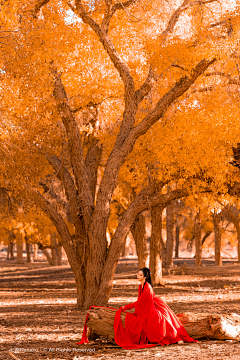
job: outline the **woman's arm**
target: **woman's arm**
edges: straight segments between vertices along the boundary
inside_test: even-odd
[[[122,311],[131,310],[129,309],[135,308],[136,304],[137,304],[138,300],[136,302],[128,304],[122,307]]]

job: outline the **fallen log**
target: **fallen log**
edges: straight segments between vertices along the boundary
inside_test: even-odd
[[[185,328],[189,335],[195,339],[214,339],[225,340],[229,339],[240,340],[240,316],[234,313],[228,314],[220,314],[198,313],[187,312],[179,314],[177,316],[179,320]],[[107,338],[110,342],[114,343],[114,319],[116,310],[102,307],[93,307],[89,312],[89,317],[87,322],[88,328],[88,336],[89,340],[93,340],[97,337],[101,336]],[[124,327],[125,325],[125,319],[126,313],[122,312],[121,317]]]

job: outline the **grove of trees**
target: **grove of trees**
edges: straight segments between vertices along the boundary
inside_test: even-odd
[[[219,213],[223,209],[236,225],[238,236],[240,232],[238,213],[234,210],[239,194],[238,145],[240,132],[239,111],[240,60],[239,41],[240,24],[239,1],[207,0],[137,0],[62,1],[50,0],[22,1],[12,0],[1,4],[0,23],[0,86],[1,133],[0,152],[1,161],[0,186],[26,214],[38,214],[49,219],[58,233],[75,277],[77,290],[77,306],[86,310],[91,304],[106,305],[111,294],[114,272],[130,230],[135,240],[140,264],[144,265],[146,260],[144,211],[150,211],[152,226],[150,249],[150,265],[155,286],[162,283],[162,256],[171,267],[173,252],[174,207],[183,199],[185,207],[194,208],[194,234],[197,252],[195,265],[200,265],[202,242],[201,227],[204,217],[213,217],[215,235],[219,233]],[[166,208],[168,237],[165,249],[162,238],[162,212]],[[221,237],[216,235],[215,248],[216,264],[221,265]],[[3,217],[14,218],[14,211],[10,209],[6,216],[3,206]]]

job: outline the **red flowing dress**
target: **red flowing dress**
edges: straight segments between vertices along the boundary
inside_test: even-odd
[[[152,288],[147,281],[146,281],[143,288],[140,284],[138,291],[138,300],[131,304],[125,305],[125,310],[135,309],[135,313],[126,313],[125,322],[125,329],[121,320],[122,307],[116,313],[114,321],[114,326],[115,342],[124,349],[132,349],[152,347],[158,345],[166,345],[176,343],[179,341],[190,342],[198,342],[190,337],[185,329],[176,316],[163,300],[155,296]],[[87,334],[87,322],[89,314],[87,315],[81,340],[78,344],[88,343]]]
[[[118,345],[125,349],[132,349],[156,346],[157,344],[162,345],[166,345],[176,343],[179,341],[190,342],[198,342],[190,337],[185,329],[176,316],[163,300],[155,296],[151,285],[146,281],[142,290],[142,285],[139,286],[138,293],[138,300],[131,304],[126,305],[124,310],[128,310],[135,308],[135,313],[126,313],[125,322],[125,329],[122,323],[120,315],[121,315],[122,307],[118,310],[115,316],[114,325],[115,340]]]

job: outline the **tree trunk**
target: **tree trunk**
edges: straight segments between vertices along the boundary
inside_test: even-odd
[[[174,236],[174,202],[172,202],[167,206],[166,211],[166,228],[167,232],[166,249],[166,265],[169,266],[173,266],[173,256]]]
[[[220,266],[222,266],[221,249],[221,231],[220,226],[221,214],[218,213],[218,214],[214,212],[213,217],[214,228],[215,240],[215,265]]]
[[[17,262],[18,264],[22,264],[24,263],[23,256],[23,243],[21,242],[17,242]]]
[[[201,221],[199,217],[199,215],[198,214],[195,218],[194,227],[195,249],[196,249],[195,260],[195,266],[197,267],[202,265],[202,247],[201,230]]]
[[[203,236],[202,241],[202,246],[210,235],[211,235],[212,231],[209,231]]]
[[[57,266],[58,255],[57,252],[57,248],[52,248],[54,249],[51,249],[52,262],[53,266]],[[54,235],[51,235],[51,246],[56,246],[57,244],[56,238],[56,234],[52,234]]]
[[[33,244],[33,260],[36,261],[38,260],[38,248],[37,244]]]
[[[146,228],[145,230],[145,217],[142,213],[138,215],[131,228],[131,230],[136,246],[136,250],[137,252],[139,269],[145,267],[146,267],[147,253]]]
[[[121,257],[124,258],[126,257],[126,244],[127,238],[126,236],[122,250]]]
[[[153,208],[152,207],[151,214],[151,222],[152,226],[150,244],[150,265],[152,281],[154,286],[159,285],[163,285],[162,272],[162,248],[163,244],[162,231],[162,212],[164,208],[164,206],[160,205]]]
[[[8,244],[7,247],[7,260],[10,260],[10,245],[12,244]]]
[[[48,249],[41,249],[41,250],[46,257],[49,264],[49,265],[53,265],[52,259],[50,255],[47,250]]]
[[[231,206],[227,206],[223,209],[226,210],[231,219],[235,227],[237,232],[238,248],[238,261],[240,264],[240,224],[239,215],[239,211],[237,211],[237,216],[234,212]]]
[[[240,263],[240,226],[238,226],[237,231],[238,246],[238,263]]]
[[[58,266],[62,265],[62,246],[59,246],[57,249],[57,264]]]
[[[27,258],[27,262],[31,263],[33,262],[32,253],[32,246],[28,241],[26,238],[26,246]]]
[[[177,315],[178,319],[183,325],[190,336],[195,339],[202,339],[206,338],[211,339],[217,339],[221,340],[230,339],[240,340],[240,315],[234,313],[230,314],[224,314],[194,313],[188,312],[190,313],[182,313]],[[88,311],[89,317],[87,323],[90,333],[106,337],[110,342],[114,343],[114,327],[113,327],[116,310],[108,308],[95,307]],[[121,312],[121,317],[124,327],[125,325],[125,320],[126,312]]]
[[[7,260],[14,260],[14,243],[12,240],[8,246],[7,253]]]
[[[175,258],[177,258],[178,260],[179,256],[179,247],[180,231],[180,226],[178,225],[176,225],[175,234]]]

